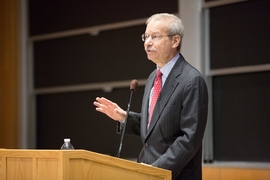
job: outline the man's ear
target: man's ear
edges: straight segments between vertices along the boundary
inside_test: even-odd
[[[179,35],[175,35],[173,38],[173,48],[177,48],[179,45],[181,41],[181,37]]]

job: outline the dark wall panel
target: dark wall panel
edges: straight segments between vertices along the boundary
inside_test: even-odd
[[[269,131],[270,123],[270,113],[269,109],[270,105],[270,72],[261,72],[259,73],[255,73],[213,77],[213,108],[214,114],[213,113],[214,122],[214,159],[221,161],[245,161],[266,162],[270,162],[270,129]]]
[[[58,86],[102,82],[137,79],[143,78],[147,78],[150,73],[155,67],[154,63],[148,60],[142,43],[141,36],[145,30],[145,25],[103,32],[97,36],[83,35],[58,39],[36,42],[34,44],[34,70],[35,86],[36,88],[53,86]]]
[[[269,49],[270,45],[270,13],[269,9],[270,5],[270,0],[258,0],[254,1],[250,1],[212,8],[210,10],[210,36],[211,52],[210,50],[211,61],[210,65],[212,70],[213,69],[242,66],[270,63],[270,53]]]
[[[30,35],[35,35],[54,32],[80,28],[123,21],[131,20],[141,18],[146,18],[151,15],[155,13],[165,12],[172,13],[178,13],[178,0],[150,0],[146,1],[142,0],[116,0],[118,1],[110,0],[100,0],[96,1],[84,0],[65,0],[49,1],[33,0],[29,0],[29,25]]]
[[[120,137],[116,132],[116,122],[112,120],[105,115],[96,111],[93,102],[97,96],[104,96],[118,103],[123,109],[127,109],[127,104],[130,92],[129,88],[123,88],[119,89],[115,89],[110,93],[105,93],[101,91],[90,91],[71,93],[67,93],[47,95],[37,95],[37,149],[60,149],[64,138],[71,138],[71,143],[74,145],[75,149],[84,149],[110,155],[115,156],[118,150]],[[142,148],[142,144],[139,137],[127,135],[124,139],[123,150],[120,157],[132,158],[136,158]],[[140,112],[141,100],[143,93],[143,87],[139,87],[133,94],[133,100],[131,104],[131,110],[138,112]]]

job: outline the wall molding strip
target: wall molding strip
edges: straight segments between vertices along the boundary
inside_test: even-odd
[[[79,35],[84,34],[89,34],[93,36],[96,36],[102,31],[117,29],[146,24],[145,23],[147,19],[148,18],[141,18],[143,19],[138,19],[134,20],[126,21],[115,23],[101,25],[83,28],[58,32],[45,34],[32,36],[29,37],[29,41],[33,42],[36,41],[40,41],[53,39],[66,37]]]
[[[62,86],[53,87],[41,88],[37,88],[33,91],[35,95],[50,94],[62,93],[73,92],[85,91],[98,90],[102,90],[105,92],[110,92],[115,88],[120,88],[129,87],[131,81],[127,80],[129,81],[122,81],[104,82],[100,83],[82,84],[78,85]],[[138,86],[145,86],[147,79],[138,79]]]
[[[206,74],[206,76],[210,76],[227,75],[233,74],[248,73],[257,72],[266,71],[270,71],[270,64],[262,64],[264,65],[259,65],[243,66],[230,68],[226,68],[211,70]]]
[[[205,2],[202,4],[202,8],[205,9],[214,7],[226,5],[236,3],[247,1],[250,1],[248,0],[217,0],[219,1]]]

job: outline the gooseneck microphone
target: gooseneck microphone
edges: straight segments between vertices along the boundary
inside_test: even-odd
[[[122,128],[120,143],[118,152],[116,156],[116,157],[120,157],[121,152],[122,148],[123,141],[126,127],[128,115],[129,115],[130,106],[132,98],[133,93],[136,89],[138,85],[138,81],[135,79],[133,79],[130,83],[130,96],[126,112],[126,116],[124,121],[123,122],[123,130]]]

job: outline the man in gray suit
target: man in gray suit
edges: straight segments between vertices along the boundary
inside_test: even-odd
[[[179,53],[183,36],[184,28],[180,19],[171,14],[164,13],[151,16],[146,22],[147,26],[142,38],[148,59],[154,62],[158,67],[151,73],[147,81],[143,98],[141,113],[130,112],[127,119],[126,132],[129,133],[140,135],[143,143],[143,147],[137,161],[139,162],[166,169],[171,170],[173,179],[179,179],[184,180],[189,179],[196,180],[202,179],[202,140],[207,120],[208,102],[208,94],[206,85],[204,79],[200,73],[186,61],[183,56]],[[123,121],[126,116],[126,112],[115,103],[103,97],[97,97],[94,103],[96,110],[105,114],[117,121]],[[157,70],[161,72],[160,81],[162,88],[150,117],[151,101],[154,99],[153,94],[155,94],[157,89],[154,84]]]

